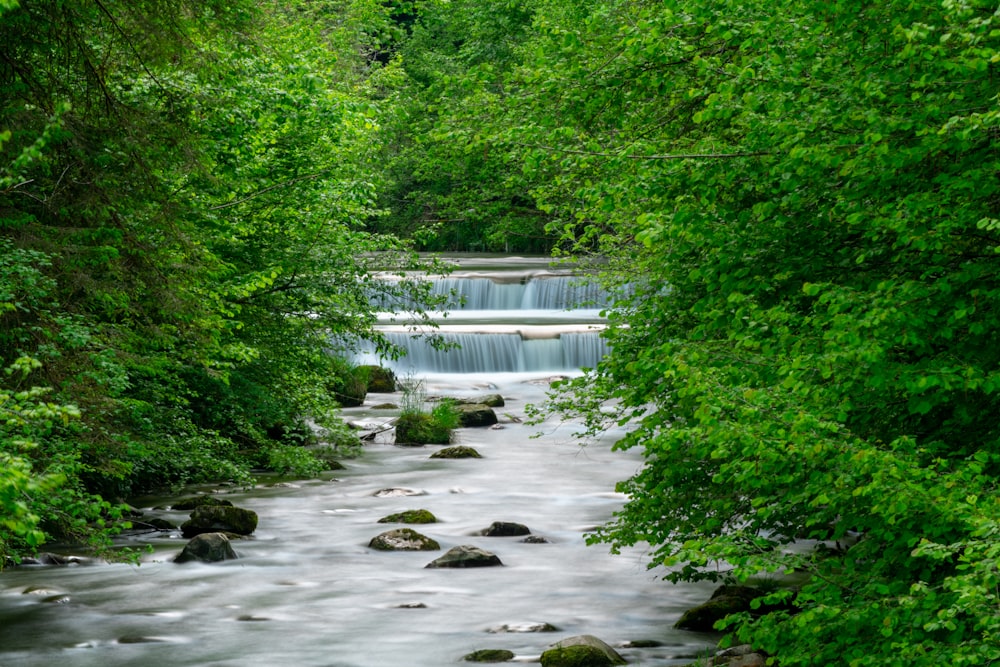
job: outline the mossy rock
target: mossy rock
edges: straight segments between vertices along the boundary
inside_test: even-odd
[[[381,534],[373,538],[369,543],[368,547],[382,551],[425,551],[440,550],[440,546],[436,541],[409,528],[399,528]]]
[[[255,531],[258,521],[258,515],[253,511],[231,506],[203,506],[195,509],[192,513],[190,519],[181,525],[182,536],[189,538],[203,533],[220,532],[234,533],[240,535],[249,535]]]
[[[752,611],[751,602],[756,598],[764,595],[759,589],[745,586],[727,586],[719,587],[713,594],[710,600],[686,611],[677,622],[674,627],[680,629],[703,632],[715,632],[713,624],[731,614],[747,611]]]
[[[596,647],[584,645],[551,648],[541,654],[541,667],[610,667],[616,664],[603,651]]]
[[[428,444],[450,444],[452,435],[451,429],[441,426],[431,415],[424,413],[405,413],[398,418],[395,425],[395,445],[418,446]]]
[[[456,399],[455,402],[459,404],[478,404],[485,405],[492,408],[505,406],[505,402],[503,398],[500,394],[487,394],[478,397],[470,398],[464,398]]]
[[[494,425],[498,423],[498,419],[493,409],[485,404],[479,403],[473,404],[456,404],[459,415],[459,423],[464,427],[486,427]]]
[[[363,379],[354,378],[347,381],[337,390],[333,392],[334,398],[341,407],[357,407],[363,405],[367,392],[367,385]]]
[[[397,378],[392,370],[376,365],[368,365],[359,367],[367,372],[367,391],[374,393],[391,393],[396,390],[397,382]]]
[[[441,459],[454,459],[477,458],[482,458],[482,455],[474,448],[467,446],[452,446],[440,450],[432,454],[430,458]]]
[[[436,516],[426,509],[417,509],[415,510],[409,510],[389,515],[378,520],[378,523],[394,523],[417,524],[429,524],[437,522]]]
[[[471,662],[492,663],[506,662],[511,660],[515,657],[514,653],[508,650],[498,649],[485,649],[473,652],[463,657],[463,660]]]
[[[171,509],[176,510],[189,511],[204,506],[225,506],[232,507],[233,503],[231,501],[209,495],[204,495],[183,499],[172,504]]]
[[[627,664],[624,658],[609,645],[593,635],[579,635],[562,640],[541,654],[541,663],[543,667],[608,667]]]

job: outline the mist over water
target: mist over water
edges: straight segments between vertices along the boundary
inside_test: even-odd
[[[542,402],[553,369],[565,376],[604,352],[590,350],[549,362],[573,336],[601,341],[596,333],[576,330],[577,321],[555,336],[516,335],[519,344],[545,342],[540,352],[517,351],[516,368],[482,366],[463,360],[443,369],[421,359],[409,366],[422,378],[427,395],[464,397],[500,392],[507,404],[497,410],[503,429],[458,429],[456,443],[477,448],[483,459],[430,459],[438,447],[395,447],[388,432],[366,446],[363,455],[323,478],[252,489],[202,488],[258,513],[261,522],[252,538],[233,542],[240,559],[213,564],[170,562],[186,542],[177,531],[134,535],[129,545],[152,548],[139,565],[114,564],[14,568],[0,573],[0,667],[144,665],[161,667],[289,665],[339,667],[434,666],[460,664],[462,656],[485,647],[512,650],[520,663],[535,660],[552,642],[576,634],[593,634],[613,645],[636,640],[655,640],[658,648],[618,649],[633,664],[652,666],[682,665],[714,643],[714,637],[672,629],[683,610],[708,598],[711,585],[672,585],[662,581],[664,570],[647,570],[645,549],[637,548],[613,557],[604,545],[586,546],[586,532],[609,520],[625,500],[613,487],[642,466],[639,453],[610,451],[621,430],[584,445],[573,436],[579,425],[551,420],[538,425],[525,425],[526,404]],[[440,523],[411,527],[441,543],[442,552],[379,552],[366,547],[371,538],[400,524],[378,524],[383,516],[419,507],[435,513]],[[504,566],[463,570],[425,569],[426,564],[454,545],[473,544],[497,554]],[[343,411],[348,419],[375,425],[386,423],[394,413],[374,406],[400,400],[400,394],[370,394],[364,406]],[[497,520],[523,523],[548,543],[537,544],[476,534]],[[181,523],[188,513],[153,509],[185,495],[134,500],[148,514]],[[476,342],[455,353],[499,357],[497,339],[466,331]],[[545,633],[516,631],[547,622],[559,630]],[[30,587],[44,587],[45,594],[23,594]]]

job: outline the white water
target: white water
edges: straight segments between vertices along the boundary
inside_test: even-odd
[[[462,655],[484,648],[509,648],[521,663],[534,660],[555,640],[577,634],[594,634],[614,645],[633,640],[658,640],[659,648],[619,649],[633,665],[659,666],[687,664],[716,638],[672,629],[681,612],[709,597],[711,586],[664,584],[661,570],[648,571],[642,548],[611,556],[605,546],[585,546],[585,532],[609,519],[625,500],[612,489],[642,464],[638,454],[610,451],[618,432],[583,447],[572,436],[576,425],[551,421],[534,427],[520,423],[527,403],[543,400],[546,374],[536,369],[513,373],[423,373],[428,395],[470,396],[485,391],[502,393],[508,405],[498,409],[504,429],[459,429],[456,441],[476,448],[484,459],[430,460],[436,447],[398,448],[385,439],[366,446],[364,454],[333,477],[296,482],[297,487],[222,490],[228,499],[259,514],[261,522],[253,538],[233,543],[241,559],[217,564],[170,563],[186,542],[175,532],[135,537],[134,545],[151,544],[154,551],[139,564],[12,568],[0,574],[0,666],[200,666],[433,667],[460,663]],[[376,552],[365,546],[372,537],[398,525],[376,523],[389,513],[418,508],[432,510],[441,523],[412,527],[442,543],[442,552]],[[497,553],[505,566],[465,570],[425,569],[425,565],[451,546],[470,543]],[[550,543],[529,545],[518,538],[485,538],[474,533],[499,520],[521,522]],[[344,411],[349,418],[383,423],[392,413],[371,406],[400,399],[399,395],[370,395],[364,407]],[[553,633],[494,632],[500,627],[546,622],[559,628]],[[170,499],[150,498],[137,501],[148,513],[182,522],[187,513],[151,510]],[[69,596],[64,604],[22,593],[30,586],[42,586]],[[423,495],[379,497],[373,494],[384,488],[406,488]]]

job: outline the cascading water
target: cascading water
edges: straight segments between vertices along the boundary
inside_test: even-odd
[[[640,639],[655,642],[642,648],[618,648],[631,664],[660,667],[688,664],[716,638],[671,628],[682,611],[708,598],[712,587],[702,584],[669,585],[662,582],[663,569],[646,570],[644,549],[627,549],[612,557],[604,547],[587,547],[585,532],[609,520],[625,500],[613,486],[635,472],[642,462],[639,453],[611,451],[620,429],[582,448],[572,435],[580,425],[553,419],[534,426],[523,423],[526,404],[542,402],[552,370],[569,375],[603,355],[595,311],[496,309],[452,313],[463,324],[445,333],[473,337],[502,333],[502,340],[466,344],[452,367],[437,358],[411,357],[429,395],[469,396],[485,390],[504,396],[500,429],[458,429],[456,443],[474,447],[484,458],[463,460],[430,459],[436,448],[394,447],[385,433],[341,471],[320,478],[252,489],[214,488],[191,490],[218,493],[261,517],[253,538],[233,542],[240,559],[212,564],[170,562],[186,542],[176,530],[131,535],[130,545],[151,549],[140,565],[116,564],[12,568],[0,573],[0,666],[14,667],[155,665],[159,667],[383,667],[392,666],[435,667],[461,663],[463,655],[486,648],[511,650],[517,662],[533,662],[553,642],[572,635],[593,634],[615,646]],[[379,524],[380,517],[417,507],[432,511],[440,522],[412,527],[441,543],[442,550],[469,543],[497,554],[504,566],[463,570],[425,569],[425,565],[441,553],[375,551],[367,546],[372,537],[400,524]],[[386,422],[394,413],[379,404],[400,401],[399,394],[375,394],[361,407],[343,411],[353,421]],[[481,536],[480,531],[495,521],[522,522],[546,542],[531,544],[516,538]],[[182,523],[188,513],[162,509],[178,496],[134,499],[147,516]],[[516,270],[543,271],[544,263],[523,261]],[[529,632],[545,622],[557,630]]]
[[[596,282],[570,272],[523,265],[504,271],[492,267],[488,270],[462,269],[446,277],[430,276],[425,278],[431,285],[431,294],[448,298],[447,313],[437,313],[438,329],[417,334],[403,327],[387,325],[382,328],[389,342],[406,353],[400,360],[379,359],[372,350],[364,351],[355,359],[360,363],[379,363],[405,374],[436,373],[528,372],[575,372],[582,368],[593,368],[608,350],[599,332],[603,327],[600,309],[609,306],[611,299]],[[384,318],[387,324],[397,313],[387,312]]]

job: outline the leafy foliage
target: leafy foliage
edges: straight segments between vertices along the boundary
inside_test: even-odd
[[[306,415],[344,444],[329,386],[330,355],[368,337],[385,346],[374,330],[370,299],[378,293],[419,304],[423,288],[404,277],[390,283],[375,279],[376,271],[404,272],[419,265],[399,240],[362,231],[364,222],[377,213],[370,166],[377,127],[375,107],[355,92],[369,66],[365,55],[372,47],[366,29],[384,14],[376,2],[158,2],[135,3],[75,2],[4,3],[0,35],[6,45],[0,71],[0,362],[13,370],[0,381],[0,399],[12,438],[4,435],[3,512],[9,532],[22,543],[0,545],[4,553],[32,549],[44,538],[78,539],[89,531],[101,536],[113,512],[102,498],[119,499],[145,489],[219,478],[247,484],[261,456],[307,473],[299,447],[312,437],[304,422]]]
[[[557,236],[545,231],[546,215],[536,207],[530,193],[530,182],[525,179],[508,145],[486,129],[506,96],[503,77],[517,64],[516,54],[531,21],[533,3],[463,0],[456,2],[420,2],[414,19],[396,51],[396,58],[371,79],[373,94],[391,101],[383,115],[382,143],[386,161],[381,199],[390,214],[372,221],[373,227],[412,237],[423,250],[549,251]]]
[[[507,132],[535,148],[524,156],[527,168],[545,173],[553,184],[537,191],[542,207],[565,220],[564,231],[580,250],[612,253],[631,269],[608,279],[633,282],[636,297],[610,311],[612,353],[593,375],[570,385],[588,397],[558,399],[559,409],[586,415],[593,430],[606,425],[608,401],[631,431],[617,446],[644,450],[646,467],[620,487],[631,498],[616,522],[595,536],[617,547],[649,541],[655,562],[672,566],[670,579],[746,579],[764,572],[802,572],[808,580],[792,597],[799,613],[736,618],[731,630],[775,655],[782,665],[985,664],[1000,658],[993,615],[981,612],[998,604],[995,566],[985,563],[997,518],[998,433],[991,416],[998,409],[997,306],[997,100],[992,70],[1000,55],[993,8],[981,3],[816,3],[792,1],[757,6],[713,0],[705,3],[555,3],[538,18],[533,60],[521,70],[522,101],[510,111],[530,120]],[[842,547],[801,551],[784,546],[804,539]]]

